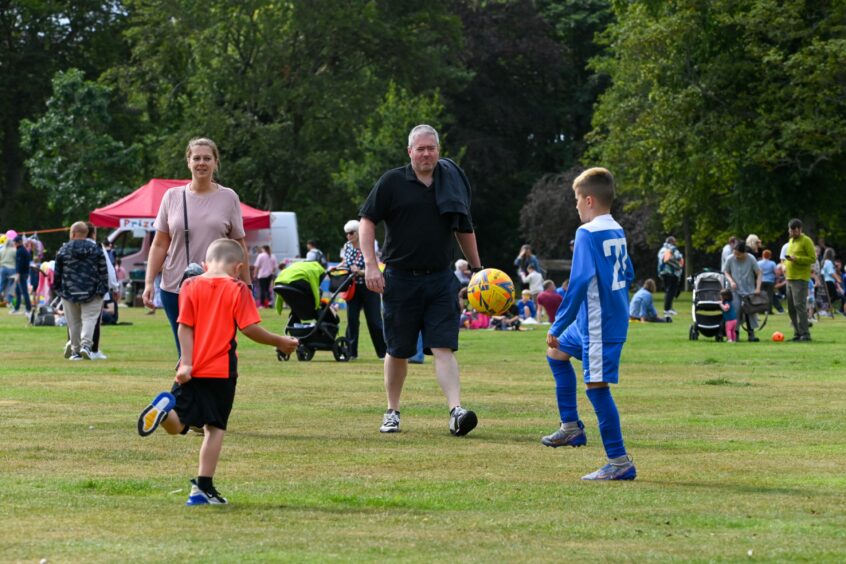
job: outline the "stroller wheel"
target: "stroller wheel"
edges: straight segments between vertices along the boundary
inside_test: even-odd
[[[691,326],[689,333],[689,340],[693,341],[698,340],[698,332],[695,326]]]
[[[290,355],[277,350],[276,352],[277,356],[277,360],[281,362],[282,361],[287,361],[290,359]]]
[[[315,350],[311,348],[304,345],[299,345],[296,351],[297,359],[300,361],[309,361],[314,357]]]
[[[349,348],[349,341],[344,337],[339,337],[334,341],[332,350],[335,360],[339,362],[345,362],[349,361],[350,357]]]

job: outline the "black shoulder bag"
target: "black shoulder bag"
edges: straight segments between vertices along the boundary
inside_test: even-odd
[[[183,208],[184,232],[186,251],[186,262],[187,264],[182,276],[179,286],[183,284],[186,279],[203,274],[203,270],[201,266],[195,263],[190,262],[189,230],[188,225],[187,202],[187,198],[186,194],[187,190],[187,186],[183,188]]]

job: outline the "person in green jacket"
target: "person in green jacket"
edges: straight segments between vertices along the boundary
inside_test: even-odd
[[[785,258],[785,275],[787,282],[787,293],[788,311],[794,331],[793,341],[811,341],[810,337],[807,305],[808,285],[811,275],[811,266],[817,260],[813,242],[809,236],[802,234],[803,225],[800,219],[791,219],[788,225],[790,238]]]
[[[301,261],[292,263],[285,267],[279,274],[275,280],[275,284],[284,284],[289,285],[293,282],[300,281],[307,283],[314,297],[316,310],[320,307],[320,281],[325,273],[325,269],[319,262],[313,261]],[[280,315],[283,307],[283,300],[277,295],[275,304],[276,312]]]

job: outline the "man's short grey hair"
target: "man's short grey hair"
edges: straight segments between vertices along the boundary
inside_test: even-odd
[[[411,148],[413,144],[415,138],[420,135],[429,134],[433,135],[435,138],[436,145],[440,146],[438,132],[431,126],[426,124],[422,124],[414,127],[410,132],[408,136],[408,147]]]
[[[461,270],[469,267],[469,262],[463,259],[458,259],[455,263],[455,269],[457,270]]]

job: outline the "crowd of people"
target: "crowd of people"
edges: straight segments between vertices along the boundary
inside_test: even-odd
[[[784,313],[783,301],[787,303],[787,310],[793,330],[792,341],[811,341],[810,327],[819,316],[846,315],[846,297],[843,292],[846,287],[846,273],[842,260],[837,259],[833,248],[826,246],[822,238],[816,246],[810,237],[803,233],[804,226],[801,220],[793,219],[788,222],[788,241],[781,246],[776,263],[772,250],[767,248],[757,235],[751,234],[744,240],[732,236],[721,253],[721,271],[725,274],[731,294],[732,309],[726,312],[726,321],[735,314],[741,325],[748,327],[748,339],[753,342],[758,340],[754,333],[757,322],[756,316],[746,314],[742,304],[744,297],[754,294],[766,295],[768,314]]]

